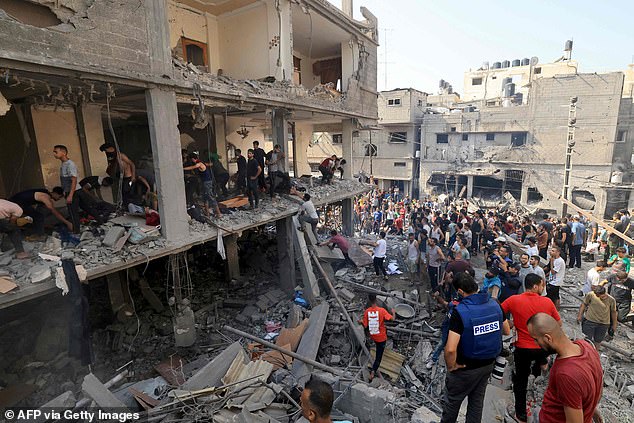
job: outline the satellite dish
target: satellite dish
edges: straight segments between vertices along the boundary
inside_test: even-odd
[[[530,59],[530,64],[531,66],[535,66],[538,62],[538,57],[534,56]]]

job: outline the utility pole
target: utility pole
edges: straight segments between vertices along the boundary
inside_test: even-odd
[[[570,181],[572,166],[572,154],[575,143],[574,139],[576,120],[576,114],[578,97],[574,96],[570,98],[567,132],[566,157],[565,161],[564,178],[562,197],[567,200],[569,200],[570,190]],[[562,207],[562,217],[566,216],[568,210],[568,206],[565,202]]]
[[[378,62],[384,65],[384,85],[383,90],[388,90],[388,65],[395,62],[388,62],[388,43],[387,45],[388,32],[392,32],[394,29],[387,28],[383,28],[384,35],[382,43],[384,48],[384,53],[383,62]]]

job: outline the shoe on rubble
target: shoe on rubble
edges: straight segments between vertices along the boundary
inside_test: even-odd
[[[435,365],[434,361],[430,359],[430,360],[427,361],[425,367],[427,368],[425,369],[431,370],[434,366]]]

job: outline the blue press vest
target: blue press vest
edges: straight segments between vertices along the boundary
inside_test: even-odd
[[[464,330],[459,343],[459,347],[464,357],[471,359],[483,360],[496,358],[502,350],[502,334],[503,314],[500,306],[496,301],[489,299],[487,293],[477,293],[464,298],[456,307],[464,326]]]

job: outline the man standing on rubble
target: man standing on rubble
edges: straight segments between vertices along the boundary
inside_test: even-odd
[[[131,189],[132,184],[136,179],[136,167],[132,160],[125,154],[120,152],[113,143],[105,143],[100,146],[100,151],[104,152],[106,156],[108,164],[106,172],[112,178],[114,182],[113,186],[117,187],[112,193],[117,193],[118,197],[123,203],[124,208],[127,209],[128,199]]]
[[[318,239],[317,226],[319,220],[319,216],[309,194],[303,192],[297,191],[295,187],[291,187],[290,194],[298,197],[302,199],[303,201],[299,208],[299,214],[298,218],[300,225],[305,222],[310,224],[313,232],[316,239]],[[301,226],[299,229],[302,230]]]
[[[504,325],[505,317],[499,304],[488,297],[487,293],[478,293],[478,286],[473,277],[466,273],[460,273],[453,280],[454,287],[462,299],[452,313],[449,324],[449,331],[444,354],[448,372],[446,378],[441,423],[451,423],[456,422],[463,400],[468,396],[466,423],[476,423],[482,420],[483,403],[487,384],[493,369],[495,360],[502,350],[502,333],[508,334],[508,326]]]
[[[236,149],[235,151],[237,166],[237,173],[235,174],[236,182],[236,186],[239,193],[244,194],[246,190],[247,184],[247,161],[241,153],[241,149]]]
[[[276,144],[273,150],[266,154],[266,163],[269,167],[270,189],[270,197],[273,198],[275,193],[276,182],[278,177],[285,172],[284,164],[285,154],[281,150],[281,146],[278,144]]]
[[[634,279],[630,278],[628,272],[620,270],[608,276],[606,281],[609,285],[609,292],[616,301],[617,319],[620,322],[626,322],[631,311],[632,297],[632,291],[634,288]]]
[[[573,216],[573,223],[571,229],[571,235],[572,237],[570,245],[570,254],[569,267],[581,268],[581,252],[583,245],[585,242],[586,232],[586,228],[580,220],[579,216]]]
[[[440,273],[440,269],[442,265],[445,260],[445,257],[441,249],[437,244],[436,238],[430,237],[428,240],[428,246],[426,254],[427,268],[432,290],[438,286]]]
[[[60,171],[60,180],[66,201],[67,206],[74,233],[79,233],[80,228],[79,207],[78,199],[75,198],[75,192],[77,189],[79,173],[77,167],[73,161],[68,158],[68,150],[66,146],[62,145],[56,145],[53,150],[53,154],[56,159],[60,160],[61,164]]]
[[[375,242],[369,241],[365,241],[361,240],[360,243],[362,245],[370,245],[374,247],[373,256],[373,264],[376,275],[377,276],[383,275],[384,280],[388,280],[388,276],[384,267],[384,261],[387,254],[387,243],[385,239],[386,234],[383,230],[379,234],[379,239]]]
[[[420,257],[419,245],[414,233],[411,233],[408,235],[407,258],[408,269],[410,273],[411,282],[415,283],[418,270],[419,259]]]
[[[259,199],[258,186],[258,181],[263,172],[263,168],[255,158],[253,149],[249,149],[248,153],[247,174],[246,172],[247,180],[247,193],[251,209],[258,208]],[[256,145],[257,141],[254,141],[254,146]]]
[[[264,190],[266,189],[265,182],[265,177],[264,173],[265,165],[265,158],[266,154],[264,150],[259,147],[259,141],[255,140],[257,141],[253,141],[253,149],[248,151],[253,151],[253,156],[261,170],[261,173],[259,173],[257,178],[257,182],[259,189]]]
[[[522,422],[527,422],[526,397],[527,387],[530,374],[537,378],[547,367],[547,358],[549,354],[537,346],[528,332],[527,323],[529,318],[538,313],[545,313],[551,316],[561,324],[561,318],[554,305],[549,299],[541,295],[545,288],[545,281],[536,274],[528,274],[524,280],[525,293],[513,296],[502,303],[502,309],[513,316],[513,324],[517,333],[517,339],[514,344],[514,358],[515,368],[513,374],[513,388],[515,400],[515,420]],[[511,326],[507,321],[505,325]]]
[[[528,320],[527,325],[530,336],[540,347],[550,354],[556,353],[557,357],[550,371],[548,386],[544,396],[539,414],[539,423],[577,422],[582,423],[603,422],[597,406],[602,395],[603,381],[603,371],[597,350],[588,342],[584,340],[571,341],[556,320],[550,315],[543,313],[537,313]]]
[[[364,311],[362,323],[364,327],[368,329],[370,336],[375,343],[376,347],[375,359],[370,374],[370,381],[372,381],[376,373],[378,372],[387,341],[387,334],[385,324],[385,320],[393,320],[394,309],[391,314],[383,308],[378,306],[377,303],[376,294],[370,293],[368,296],[369,303],[368,308]]]
[[[559,247],[553,246],[550,251],[550,269],[548,274],[547,295],[553,302],[558,310],[560,305],[560,288],[564,282],[566,267],[565,261],[561,257],[561,251]]]

